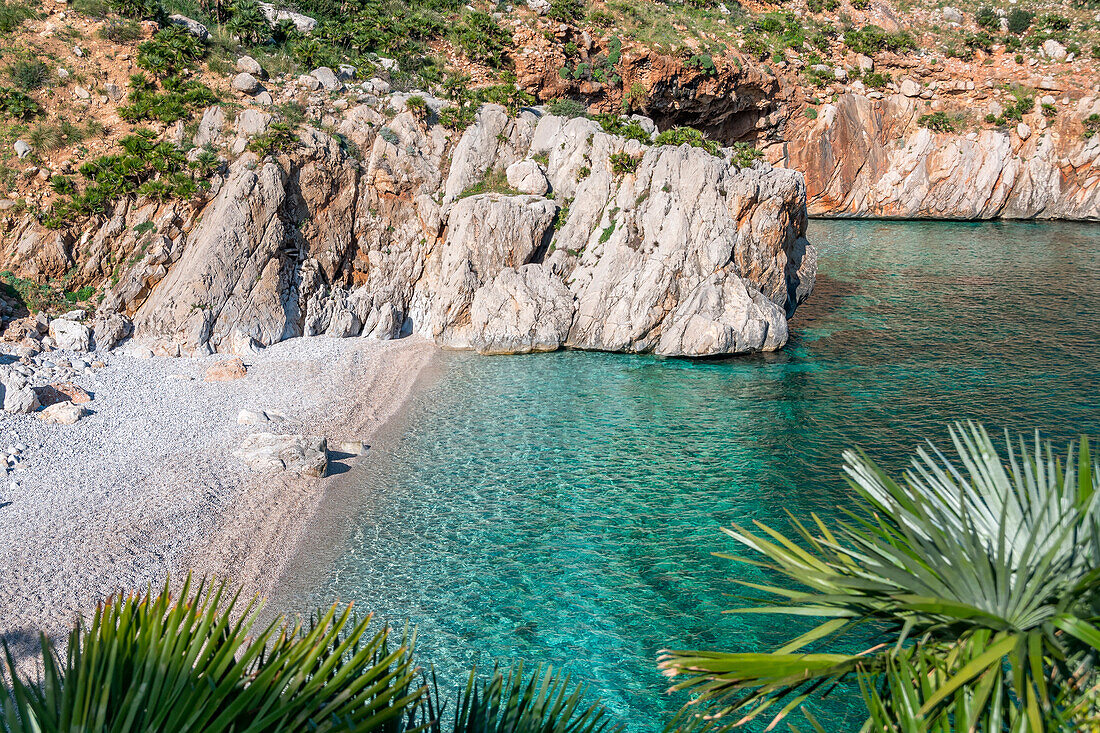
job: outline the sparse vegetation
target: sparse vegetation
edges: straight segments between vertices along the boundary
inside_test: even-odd
[[[917,45],[912,35],[907,32],[890,33],[875,25],[868,25],[858,29],[853,29],[845,32],[843,39],[846,46],[854,52],[871,56],[883,51],[899,52],[916,49]]]
[[[1094,113],[1088,116],[1083,122],[1084,130],[1083,138],[1088,139],[1092,137],[1100,131],[1100,114]]]
[[[0,87],[0,111],[6,119],[28,120],[41,114],[42,110],[39,104],[31,97],[22,91]]]
[[[47,64],[43,61],[35,59],[21,59],[7,66],[6,73],[11,82],[15,87],[24,91],[33,91],[45,86],[50,77],[50,70]]]
[[[1009,32],[1019,35],[1026,33],[1031,26],[1034,16],[1032,12],[1023,8],[1014,8],[1007,14],[1007,23]]]
[[[493,68],[500,69],[505,67],[509,47],[512,43],[512,37],[509,31],[502,28],[490,14],[479,11],[472,11],[465,14],[453,33],[453,40],[457,47],[471,60],[484,63]]]
[[[27,20],[35,17],[34,11],[28,6],[18,2],[5,1],[0,3],[0,33],[8,34],[14,32]]]
[[[631,154],[624,151],[611,154],[610,161],[612,172],[616,175],[620,175],[633,174],[637,169],[642,159],[642,154]]]
[[[81,165],[77,171],[87,184],[82,191],[71,193],[68,199],[58,202],[43,218],[43,224],[54,229],[75,217],[108,212],[122,196],[133,195],[163,200],[171,197],[188,198],[209,184],[203,180],[197,180],[188,172],[185,159],[181,151],[171,142],[157,140],[157,134],[151,130],[140,128],[120,140],[121,153],[102,156]],[[62,184],[69,192],[77,187]]]
[[[954,132],[955,125],[952,119],[943,111],[938,111],[928,114],[922,115],[918,120],[919,125],[935,132],[944,133]]]
[[[199,61],[205,56],[206,50],[202,43],[181,26],[172,25],[160,29],[152,39],[138,45],[137,65],[160,78],[175,76],[197,69]]]
[[[130,20],[123,20],[109,22],[99,30],[98,35],[106,40],[121,44],[130,43],[137,40],[142,37],[142,33],[140,25],[136,21]]]
[[[587,115],[587,107],[582,103],[572,99],[558,99],[549,103],[547,107],[548,114],[570,118],[583,117]]]
[[[157,120],[167,123],[189,118],[194,110],[212,104],[218,100],[213,91],[195,79],[185,81],[174,75],[161,81],[165,91],[157,92],[155,84],[142,74],[131,75],[130,84],[131,90],[128,97],[128,104],[118,108],[119,114],[125,121],[136,122],[144,120]]]
[[[123,17],[138,20],[151,20],[158,19],[163,15],[163,11],[158,0],[108,0],[108,7]]]
[[[755,161],[761,159],[763,155],[762,151],[747,143],[741,142],[736,142],[731,146],[732,150],[730,158],[730,163],[738,168],[748,168],[752,166]]]
[[[292,124],[284,121],[277,121],[271,123],[265,132],[252,138],[248,143],[247,149],[261,156],[267,156],[294,147],[298,141]]]
[[[718,155],[720,148],[719,142],[707,139],[698,129],[683,126],[671,128],[659,134],[654,142],[658,145],[672,145],[677,146],[685,144],[700,148],[713,155]]]

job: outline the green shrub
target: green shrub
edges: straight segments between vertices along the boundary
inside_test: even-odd
[[[1100,114],[1094,113],[1089,115],[1082,123],[1084,127],[1084,138],[1088,139],[1095,135],[1098,132],[1100,132]]]
[[[917,120],[919,125],[935,132],[947,133],[955,131],[955,125],[949,116],[944,111],[939,111],[923,115]]]
[[[561,23],[578,24],[584,19],[585,8],[583,0],[550,0],[550,8],[546,16]]]
[[[967,34],[964,38],[964,44],[972,57],[973,52],[980,50],[986,53],[991,53],[994,41],[988,32],[983,31],[976,34]]]
[[[186,71],[197,69],[199,61],[205,56],[206,47],[182,26],[171,25],[159,30],[153,39],[142,43],[138,46],[137,65],[161,78],[178,75]]]
[[[890,74],[885,72],[869,72],[864,77],[864,81],[867,86],[876,89],[882,89],[892,82],[892,78]]]
[[[97,18],[106,18],[110,11],[110,7],[107,0],[75,0],[72,4],[73,10],[81,14]]]
[[[641,125],[636,121],[625,119],[617,114],[611,113],[597,115],[596,119],[607,133],[633,139],[648,145],[651,141],[649,135]]]
[[[535,99],[533,95],[516,87],[514,83],[509,82],[475,89],[472,96],[477,103],[489,103],[502,105],[508,110],[509,114],[514,115],[518,113],[520,109],[527,107],[535,103]]]
[[[851,0],[851,4],[854,9],[863,10],[867,10],[870,6],[870,0]]]
[[[99,126],[92,122],[86,127],[82,127],[67,120],[63,119],[54,123],[45,123],[32,128],[27,135],[28,140],[35,149],[41,151],[49,151],[72,145],[76,145],[100,131]]]
[[[298,141],[292,125],[285,122],[280,121],[271,123],[264,133],[253,138],[248,142],[247,149],[262,156],[267,156],[287,149],[296,145]]]
[[[686,63],[689,68],[696,68],[708,76],[716,76],[718,71],[711,55],[707,54],[695,54],[690,57]]]
[[[812,120],[816,120],[818,118],[819,114],[817,109],[813,107],[806,107],[803,111],[803,115],[808,119]]]
[[[96,290],[93,286],[88,285],[72,292],[65,292],[64,295],[66,301],[73,304],[87,301],[95,294]]]
[[[6,118],[12,119],[27,120],[41,114],[42,110],[38,102],[22,91],[0,87],[0,112]]]
[[[222,162],[216,153],[211,149],[202,149],[189,166],[204,178],[208,178],[220,170],[222,166]]]
[[[587,116],[587,107],[582,103],[572,99],[557,99],[550,102],[547,106],[548,113],[555,116],[560,116],[570,118],[583,117]]]
[[[1000,23],[1000,18],[993,8],[989,6],[982,6],[975,14],[975,22],[980,27],[989,30],[999,29]]]
[[[1057,114],[1057,110],[1054,104],[1046,103],[1041,103],[1041,112],[1043,116],[1049,119],[1055,118]]]
[[[835,76],[831,70],[809,67],[803,71],[803,75],[807,81],[814,86],[819,87],[824,87],[835,81]]]
[[[265,42],[271,37],[272,33],[266,17],[258,4],[255,0],[237,0],[231,7],[229,19],[225,26],[226,30],[246,46],[255,46]]]
[[[839,7],[839,0],[807,0],[807,9],[812,13],[820,13],[826,11],[833,12]]]
[[[642,154],[633,155],[623,151],[611,154],[610,159],[612,172],[617,175],[633,174],[637,169],[642,159]]]
[[[157,120],[167,123],[190,118],[195,109],[209,106],[217,101],[217,96],[213,91],[197,80],[184,81],[174,76],[163,80],[164,92],[158,93],[152,83],[141,74],[136,74],[131,77],[130,83],[131,91],[128,96],[129,104],[120,106],[118,110],[120,117],[131,123],[146,120]]]
[[[461,131],[466,129],[469,125],[473,123],[476,115],[476,109],[471,105],[464,105],[462,106],[449,106],[442,109],[438,116],[440,124],[449,129]]]
[[[426,121],[430,115],[430,109],[424,97],[420,95],[412,95],[406,101],[406,110],[412,113],[419,121]]]
[[[753,163],[763,157],[763,152],[748,143],[740,142],[735,142],[732,146],[732,151],[730,159],[730,163],[738,168],[747,168],[751,167]]]
[[[109,7],[115,12],[124,17],[139,20],[148,20],[162,18],[163,10],[158,0],[108,0]]]
[[[35,12],[29,7],[20,3],[19,2],[0,2],[0,33],[10,34],[22,26],[23,22],[36,16]]]
[[[54,192],[60,195],[73,195],[76,191],[76,187],[71,178],[63,175],[56,175],[51,178],[51,187]]]
[[[1034,15],[1031,11],[1021,8],[1014,8],[1008,13],[1007,18],[1008,30],[1012,33],[1019,35],[1025,34],[1032,24]]]
[[[882,51],[896,52],[916,49],[916,42],[908,32],[890,33],[876,25],[867,25],[860,29],[852,29],[844,33],[843,39],[846,46],[853,52],[871,56]]]
[[[169,141],[158,141],[155,131],[141,128],[118,141],[123,152],[101,156],[82,164],[77,171],[87,184],[81,193],[72,193],[70,198],[55,205],[46,220],[47,226],[60,226],[75,217],[106,213],[124,196],[132,194],[145,195],[155,198],[192,196],[197,188],[193,179],[185,173],[186,163],[183,153]],[[68,184],[57,184],[70,190]]]
[[[769,47],[766,39],[757,33],[747,33],[744,37],[742,42],[741,49],[745,54],[758,60],[769,54]]]
[[[490,14],[479,11],[472,11],[466,13],[456,28],[453,37],[455,43],[470,60],[483,63],[495,68],[505,67],[507,49],[512,43],[512,35],[500,26]]]
[[[656,145],[668,145],[677,146],[685,144],[700,148],[713,155],[717,155],[721,149],[718,142],[706,138],[702,132],[692,127],[683,126],[671,128],[660,133],[654,141]]]
[[[50,77],[50,70],[45,62],[37,60],[18,60],[7,67],[6,73],[14,86],[25,91],[30,91],[38,89],[45,85]]]
[[[105,25],[98,31],[98,35],[102,38],[119,44],[134,42],[142,37],[142,31],[140,25],[135,20],[124,20],[120,21],[113,21]]]

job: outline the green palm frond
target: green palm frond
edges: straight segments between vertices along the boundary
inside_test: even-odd
[[[350,607],[320,613],[307,628],[277,621],[250,636],[259,608],[254,600],[239,608],[237,595],[227,599],[224,586],[211,587],[201,583],[192,590],[189,577],[176,603],[166,585],[161,593],[118,597],[101,604],[90,623],[73,630],[63,662],[43,636],[43,675],[38,683],[23,682],[8,651],[4,649],[12,687],[7,697],[0,695],[0,718],[8,730],[46,733],[79,730],[83,733],[174,732],[373,731],[392,733],[405,729],[404,718],[423,695],[412,660],[410,639],[391,650],[388,628],[368,633],[369,617],[354,621]]]
[[[689,651],[666,651],[658,664],[674,681],[673,690],[693,690],[693,706],[710,716],[740,724],[768,712],[776,723],[808,697],[857,672],[870,679],[896,676],[899,659],[929,661],[929,656],[910,657],[909,650],[952,649],[953,658],[937,668],[937,691],[921,697],[920,714],[932,732],[942,717],[956,715],[960,699],[1000,705],[1005,720],[1025,719],[1034,732],[1073,705],[1064,691],[1080,691],[1080,681],[1093,673],[1100,644],[1100,472],[1093,466],[1085,439],[1076,452],[1070,445],[1065,465],[1036,435],[1034,451],[1008,440],[1007,461],[1002,461],[984,428],[958,425],[950,432],[958,458],[954,463],[936,449],[921,449],[899,483],[862,453],[846,452],[845,472],[864,514],[853,513],[831,528],[815,516],[811,526],[792,519],[792,537],[757,522],[755,532],[736,526],[725,532],[762,559],[737,557],[793,581],[796,587],[743,583],[771,599],[739,611],[823,617],[827,620],[769,655]],[[866,650],[858,654],[807,653],[843,635],[866,639]]]
[[[523,663],[505,673],[497,667],[487,681],[478,681],[475,669],[470,672],[465,686],[457,696],[452,733],[621,733],[622,726],[614,723],[605,707],[598,703],[584,704],[585,687],[572,684],[570,675],[550,667],[540,668],[525,678]],[[437,690],[427,698],[428,719],[432,721],[432,733],[445,732],[443,709]]]

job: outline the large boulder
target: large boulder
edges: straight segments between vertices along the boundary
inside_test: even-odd
[[[284,471],[318,477],[324,476],[327,466],[327,441],[325,437],[309,436],[279,435],[268,433],[251,433],[233,454],[254,470],[273,472]]]
[[[762,166],[740,168],[695,147],[648,147],[603,133],[598,124],[586,119],[565,120],[548,116],[538,125],[531,153],[547,152],[551,182],[557,194],[573,198],[566,221],[559,223],[554,247],[578,255],[567,281],[576,300],[573,322],[565,346],[608,351],[677,353],[684,356],[703,356],[769,350],[784,345],[787,330],[769,327],[776,312],[782,321],[808,293],[813,281],[812,251],[805,239],[804,189],[800,173]],[[615,174],[609,157],[620,152],[638,159],[633,173]],[[775,308],[739,307],[742,289],[748,298],[769,300]],[[731,331],[710,339],[698,335],[704,321]],[[701,322],[689,319],[692,309],[700,309]],[[662,345],[662,336],[667,329],[677,334]]]
[[[81,323],[65,319],[60,318],[50,321],[49,333],[59,348],[75,351],[88,351],[91,346],[92,333],[88,327]]]
[[[185,16],[178,14],[170,14],[167,19],[173,24],[181,26],[202,41],[208,40],[209,36],[209,32],[206,26],[200,22]]]
[[[511,187],[524,194],[545,195],[549,189],[549,183],[544,172],[541,167],[535,160],[525,159],[511,164],[506,171],[506,179]]]
[[[274,25],[283,20],[287,20],[293,23],[297,31],[304,34],[310,34],[318,26],[318,21],[311,17],[292,11],[276,8],[273,4],[261,2],[259,6],[270,24]]]
[[[472,346],[482,354],[508,354],[553,351],[559,348],[567,337],[573,316],[573,295],[563,280],[544,265],[530,264],[517,268],[504,268],[493,281],[476,292],[471,306]]]
[[[46,423],[62,425],[73,425],[88,414],[88,410],[81,405],[77,405],[70,402],[61,402],[47,406],[36,415],[40,420]]]
[[[6,412],[17,414],[28,414],[38,409],[40,405],[35,391],[24,383],[22,386],[6,386],[3,399],[3,407]]]
[[[132,322],[125,316],[117,312],[97,318],[94,323],[93,337],[95,348],[106,351],[114,349],[118,344],[132,333]]]
[[[462,199],[455,203],[450,213],[448,232],[441,250],[427,263],[428,278],[421,293],[426,301],[425,318],[414,317],[414,322],[419,320],[421,332],[448,346],[467,348],[471,346],[470,307],[475,293],[505,268],[514,268],[529,263],[546,248],[557,206],[553,201],[535,196],[510,196],[498,194],[481,194]]]
[[[743,279],[727,271],[716,273],[705,280],[690,293],[665,320],[655,353],[667,356],[692,356],[710,354],[774,351],[786,343],[788,335],[786,318],[782,309],[755,289],[747,286]]]

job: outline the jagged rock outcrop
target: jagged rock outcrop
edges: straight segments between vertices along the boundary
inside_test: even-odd
[[[810,215],[969,219],[1011,218],[1100,219],[1100,135],[1084,139],[1078,121],[1100,111],[1100,99],[1082,99],[1073,115],[1064,115],[1039,134],[1020,135],[1017,130],[984,129],[967,133],[934,133],[917,122],[928,111],[922,100],[893,95],[878,100],[856,94],[844,94],[833,105],[826,105],[816,120],[799,119],[787,131],[785,144],[774,154],[775,162],[803,172],[806,179],[808,208]]]
[[[691,147],[651,147],[607,133],[593,120],[543,116],[530,109],[511,117],[502,106],[485,105],[460,135],[406,113],[383,115],[388,98],[349,109],[339,128],[345,144],[312,127],[301,130],[298,145],[266,159],[246,152],[213,180],[209,196],[184,205],[123,200],[79,241],[26,225],[14,246],[1,254],[29,270],[62,265],[30,256],[39,249],[26,238],[55,239],[51,252],[66,253],[86,278],[107,286],[97,317],[105,343],[123,338],[132,319],[134,338],[167,355],[219,352],[240,354],[297,335],[396,337],[413,332],[444,345],[490,353],[515,353],[570,348],[703,356],[777,350],[787,339],[786,320],[812,288],[815,260],[805,237],[805,189],[800,175],[761,164],[739,170],[725,158]],[[264,112],[238,114],[235,131],[226,130],[223,114],[206,112],[199,132],[208,143],[242,149],[250,136],[262,133],[270,119]],[[509,179],[535,193],[506,191]]]
[[[493,280],[475,293],[471,306],[472,346],[482,354],[508,354],[553,351],[561,347],[568,335],[573,319],[573,295],[560,276],[547,267],[529,263],[517,269],[507,268],[501,270]]]

